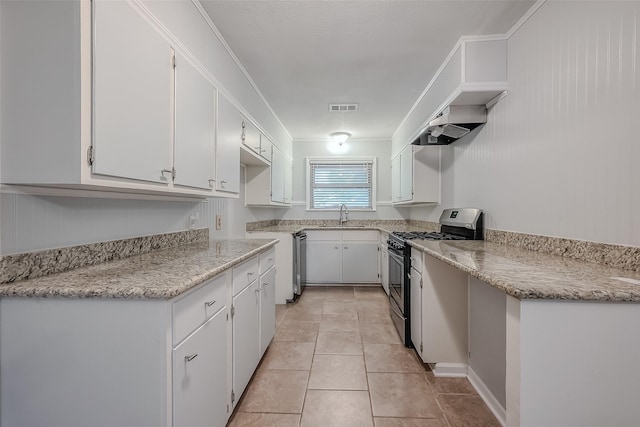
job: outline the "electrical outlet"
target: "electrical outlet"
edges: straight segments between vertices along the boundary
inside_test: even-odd
[[[222,226],[222,216],[220,215],[216,215],[215,218],[215,229],[217,230],[221,230]]]

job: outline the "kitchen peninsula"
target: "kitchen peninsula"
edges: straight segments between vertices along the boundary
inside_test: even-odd
[[[469,275],[468,334],[458,339],[469,345],[468,377],[500,420],[508,426],[577,425],[633,425],[640,416],[636,397],[640,392],[640,372],[636,366],[640,355],[640,341],[630,338],[629,331],[640,329],[640,272],[533,251],[513,246],[484,241],[464,241],[446,242],[414,240],[409,244],[422,252],[425,264],[435,264],[437,269],[459,270]],[[628,258],[629,263],[634,261],[633,252]],[[423,275],[429,276],[429,270],[426,266]]]
[[[217,426],[225,425],[240,395],[267,347],[275,331],[274,280],[274,246],[278,240],[208,240],[208,230],[203,230],[194,241],[111,261],[88,265],[67,271],[0,285],[0,354],[2,411],[0,425],[95,426],[131,425],[146,426],[196,425],[203,419]],[[26,275],[40,268],[54,267],[73,254],[91,264],[88,248],[80,246],[9,257],[2,262]],[[134,252],[146,243],[172,239],[180,241],[186,232],[96,244],[95,253],[108,257],[107,248]]]

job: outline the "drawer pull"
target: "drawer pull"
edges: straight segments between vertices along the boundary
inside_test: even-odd
[[[272,262],[273,260],[274,262],[274,258],[268,258],[268,261]]]
[[[260,293],[260,289],[256,289],[255,291],[256,295],[258,293]]]
[[[185,361],[188,362],[189,362],[196,358],[198,355],[197,353],[193,353],[195,354],[185,356]]]
[[[270,285],[268,284],[270,283],[266,282],[262,284],[265,286]]]
[[[248,272],[247,274],[248,276],[252,276],[255,274],[252,272]]]
[[[205,306],[208,307],[214,306],[213,305],[217,302],[214,300],[212,301],[205,302]]]

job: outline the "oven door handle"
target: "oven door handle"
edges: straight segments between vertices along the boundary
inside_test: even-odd
[[[401,312],[399,308],[396,308],[396,304],[394,300],[391,300],[390,303],[391,310],[399,317],[404,319],[405,317]]]
[[[403,256],[402,256],[398,254],[393,251],[389,250],[388,253],[390,256],[396,260],[399,260],[401,264],[403,261]]]

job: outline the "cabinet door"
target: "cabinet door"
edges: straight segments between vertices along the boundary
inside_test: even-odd
[[[261,134],[259,130],[247,119],[243,117],[242,124],[243,131],[242,136],[242,142],[246,147],[254,152],[259,155],[261,154],[261,147],[260,142]]]
[[[171,178],[166,172],[163,177],[162,170],[172,169],[172,81],[173,71],[171,63],[173,52],[168,43],[155,28],[136,11],[132,3],[121,1],[93,1],[95,19],[94,24],[95,37],[93,85],[94,111],[94,139],[95,157],[92,173],[167,184]]]
[[[260,358],[263,355],[275,334],[275,296],[276,274],[276,268],[271,268],[260,277],[260,335]]]
[[[240,148],[242,132],[242,117],[240,113],[231,103],[226,97],[219,93],[218,96],[218,112],[216,147],[216,190],[237,194],[239,193],[240,181]]]
[[[391,167],[392,189],[392,202],[397,202],[401,201],[401,155],[398,155],[392,159]]]
[[[408,201],[413,199],[413,146],[409,145],[401,152],[400,161],[400,201]]]
[[[285,162],[286,158],[278,148],[274,146],[273,151],[271,169],[271,201],[278,203],[284,203],[285,197]]]
[[[422,350],[421,346],[422,342],[422,275],[415,269],[411,267],[410,296],[410,316],[411,338],[415,348],[419,355],[422,357]]]
[[[324,241],[311,241],[307,240],[306,251],[306,268],[307,282],[312,283],[340,283],[341,258],[340,241],[330,242]]]
[[[260,137],[260,145],[259,154],[268,161],[270,162],[272,158],[272,151],[273,143],[265,135],[261,134]]]
[[[208,321],[173,351],[173,426],[224,426],[227,420],[227,369],[226,310],[222,310]]]
[[[288,157],[285,156],[285,165],[284,167],[285,171],[284,194],[284,203],[289,205],[292,201],[292,160]]]
[[[389,281],[388,277],[389,273],[388,254],[386,244],[380,243],[380,264],[381,262],[380,269],[381,273],[380,278],[381,283],[388,296],[389,292]]]
[[[233,305],[235,312],[233,316],[233,390],[235,394],[237,402],[247,385],[260,359],[259,338],[259,309],[260,297],[259,280],[255,281],[233,298]]]
[[[213,188],[214,173],[215,121],[215,89],[202,73],[198,70],[183,56],[176,51],[175,86],[175,135],[174,158],[175,178],[174,183],[178,185],[206,189]]]
[[[342,283],[379,283],[378,272],[378,242],[343,242],[342,247]]]

